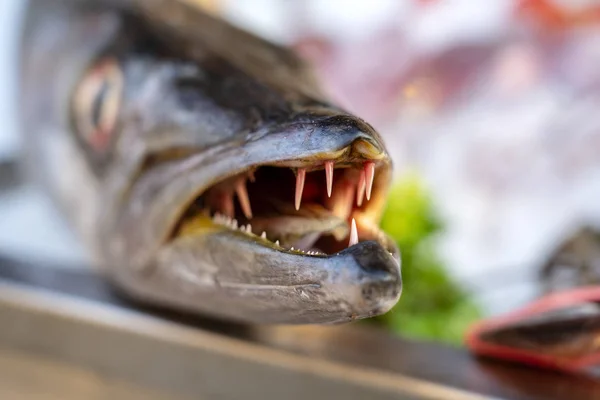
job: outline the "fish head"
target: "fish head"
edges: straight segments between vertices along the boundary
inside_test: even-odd
[[[99,237],[113,279],[135,297],[226,318],[255,323],[336,323],[379,315],[391,309],[399,299],[402,288],[400,253],[393,240],[378,228],[392,176],[392,162],[380,135],[368,123],[326,101],[302,70],[290,67],[289,54],[267,44],[261,47],[272,69],[255,68],[256,62],[247,58],[245,63],[201,45],[193,56],[183,57],[158,39],[144,35],[133,50],[110,49],[89,64],[73,91],[71,113],[74,130],[90,149],[103,187],[106,207]],[[242,45],[229,41],[228,48]]]

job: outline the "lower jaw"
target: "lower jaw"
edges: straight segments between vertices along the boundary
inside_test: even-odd
[[[257,241],[264,246],[287,252],[301,253],[316,256],[329,256],[345,250],[351,244],[349,236],[339,241],[331,234],[324,233],[309,247],[301,245],[297,241],[293,244],[281,242],[267,232],[254,232],[250,223],[246,225],[238,224],[237,220],[230,219],[219,214],[210,217],[207,212],[183,222],[177,234],[184,236],[206,233],[224,228],[234,232],[242,233]],[[364,218],[356,219],[354,214],[348,221],[350,225],[353,218],[356,222],[359,240],[357,243],[368,241],[375,241],[395,257],[399,256],[396,248],[384,232]]]

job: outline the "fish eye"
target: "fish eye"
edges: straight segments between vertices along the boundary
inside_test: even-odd
[[[77,86],[72,101],[73,120],[77,134],[86,144],[96,151],[102,152],[106,150],[110,144],[115,131],[123,92],[123,79],[122,72],[117,60],[112,58],[102,60],[87,71]]]

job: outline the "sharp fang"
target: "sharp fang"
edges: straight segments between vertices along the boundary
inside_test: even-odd
[[[267,239],[267,236],[265,231],[263,231],[261,235],[262,240],[263,239]]]
[[[279,240],[276,240],[275,244],[278,246],[280,246]]]
[[[367,200],[370,200],[371,194],[374,178],[375,166],[374,162],[366,162],[364,166],[364,170],[366,175],[366,196]]]
[[[299,210],[302,197],[305,180],[306,170],[305,168],[299,168],[297,172],[296,186],[295,199],[295,206],[296,210]]]
[[[365,192],[366,184],[366,174],[364,169],[363,169],[360,174],[359,181],[357,187],[357,206],[359,207],[362,205]]]
[[[236,191],[240,205],[244,214],[247,219],[252,219],[252,212],[248,195],[245,184],[245,181],[241,180],[236,184]]]
[[[325,164],[326,179],[327,187],[327,191],[328,197],[331,197],[332,192],[333,180],[333,176],[334,162],[332,161],[326,161]]]
[[[348,248],[358,243],[358,234],[355,220],[353,217],[352,222],[350,237],[349,242]]]

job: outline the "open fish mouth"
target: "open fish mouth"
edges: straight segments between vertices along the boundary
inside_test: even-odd
[[[254,323],[337,323],[380,315],[390,310],[400,298],[402,287],[400,255],[395,243],[378,228],[391,182],[392,164],[380,139],[367,125],[353,118],[325,118],[311,123],[280,125],[254,138],[217,147],[208,155],[200,153],[170,162],[153,164],[138,180],[124,214],[130,217],[137,209],[136,222],[122,218],[124,228],[134,229],[135,238],[159,238],[130,248],[148,250],[153,242],[160,244],[147,269],[123,269],[119,282],[141,298],[193,309],[216,316]],[[166,229],[140,230],[138,226],[161,227]],[[150,202],[146,208],[141,207],[145,198]]]
[[[377,226],[389,184],[391,165],[388,157],[365,139],[358,139],[341,150],[328,154],[320,154],[316,157],[255,165],[217,180],[196,197],[180,218],[172,234],[173,238],[197,233],[212,225],[243,233],[259,244],[276,250],[314,257],[330,256],[364,241],[375,241],[397,259],[398,250],[393,241]]]

